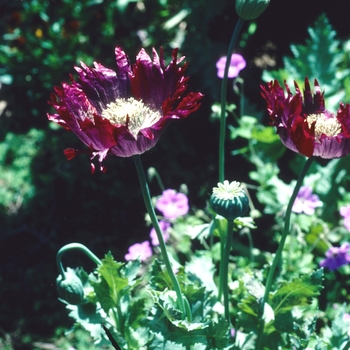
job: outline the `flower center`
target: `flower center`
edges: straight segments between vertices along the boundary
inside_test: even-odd
[[[127,99],[122,98],[115,101],[107,105],[107,108],[102,112],[102,116],[108,119],[111,123],[125,125],[136,140],[138,134],[141,129],[149,128],[161,119],[162,115],[159,111],[155,111],[151,109],[141,101],[136,100],[132,97]]]
[[[213,194],[215,194],[219,199],[228,200],[232,200],[236,197],[240,196],[243,190],[243,187],[240,182],[234,181],[230,183],[227,179],[222,183],[218,183],[218,187],[214,187],[213,190]]]
[[[328,118],[325,114],[322,113],[318,114],[312,114],[308,115],[305,121],[308,123],[310,129],[312,124],[314,121],[315,123],[315,140],[318,142],[323,134],[329,137],[334,137],[341,133],[342,131],[341,125],[336,118],[332,117]]]

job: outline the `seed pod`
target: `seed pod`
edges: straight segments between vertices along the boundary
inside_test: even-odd
[[[249,200],[240,183],[235,181],[229,183],[229,181],[225,180],[224,183],[218,183],[218,187],[213,187],[213,193],[210,199],[210,203],[213,210],[218,214],[224,217],[228,220],[233,220],[240,216],[242,216],[248,211],[249,205]]]

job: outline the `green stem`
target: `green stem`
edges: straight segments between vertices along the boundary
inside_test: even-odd
[[[221,104],[220,127],[219,152],[219,182],[223,182],[225,178],[224,174],[225,158],[225,148],[224,150],[225,145],[226,125],[226,106],[227,90],[228,74],[231,58],[232,53],[238,39],[240,31],[241,31],[244,21],[240,16],[236,25],[230,42],[227,54],[223,80],[222,79],[221,92]]]
[[[291,197],[288,204],[285,215],[284,229],[282,235],[280,242],[271,267],[268,274],[266,284],[265,290],[264,297],[260,306],[260,314],[259,331],[257,341],[257,345],[256,350],[260,350],[264,331],[264,326],[265,324],[263,316],[265,303],[268,303],[268,300],[276,269],[280,262],[285,243],[287,236],[290,231],[290,223],[291,213],[292,207],[297,196],[301,186],[304,178],[308,171],[313,161],[313,157],[309,157],[305,163],[295,186]]]
[[[165,188],[160,176],[158,172],[154,167],[148,169],[149,179],[150,183],[152,181],[153,177],[155,177],[161,190],[164,191],[165,191]]]
[[[219,264],[219,281],[218,296],[218,300],[221,300],[223,291],[223,287],[224,283],[223,279],[224,267],[224,258],[223,260],[224,254],[225,244],[225,240],[222,233],[220,233],[220,256],[221,258]]]
[[[62,259],[63,254],[67,251],[71,250],[76,249],[83,251],[88,257],[98,265],[102,264],[101,260],[94,254],[85,246],[79,243],[71,243],[62,247],[58,252],[56,256],[56,260],[57,266],[61,275],[62,275],[62,280],[65,280],[66,276],[64,270],[61,259]]]
[[[141,187],[143,197],[146,208],[156,232],[159,241],[159,245],[163,259],[165,265],[172,282],[175,291],[177,295],[177,300],[178,306],[184,319],[187,315],[188,320],[192,316],[187,314],[185,305],[183,297],[179,283],[174,273],[169,259],[164,240],[163,235],[156,216],[152,202],[148,185],[142,164],[140,156],[136,155],[133,157]]]
[[[348,341],[345,346],[344,346],[342,350],[349,350],[350,348],[350,341]]]
[[[229,325],[230,323],[229,302],[228,281],[228,271],[229,259],[232,245],[233,233],[234,221],[232,220],[228,220],[227,223],[227,231],[225,249],[223,259],[223,274],[222,281],[223,285],[222,286],[224,299],[225,317]]]

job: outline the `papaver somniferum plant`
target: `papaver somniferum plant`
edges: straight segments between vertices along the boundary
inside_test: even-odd
[[[162,50],[159,55],[153,49],[153,59],[142,48],[133,65],[122,49],[116,47],[116,71],[95,63],[93,69],[83,64],[76,68],[79,79],[55,88],[50,103],[58,113],[48,115],[49,119],[74,132],[86,146],[86,150],[67,149],[64,154],[70,160],[83,151],[91,154],[91,159],[97,157],[104,172],[103,161],[108,155],[133,157],[147,211],[145,235],[139,242],[135,241],[124,254],[124,261],[116,261],[110,252],[101,259],[80,243],[71,243],[61,248],[57,255],[57,264],[60,274],[56,281],[59,298],[66,306],[75,322],[89,332],[98,347],[105,345],[124,350],[230,350],[349,349],[349,300],[347,291],[350,268],[348,211],[350,200],[345,187],[348,183],[347,172],[340,170],[341,158],[350,153],[349,105],[341,104],[336,112],[327,111],[324,94],[316,80],[312,90],[307,77],[303,94],[296,84],[294,95],[285,83],[286,91],[275,81],[262,86],[262,95],[267,103],[267,113],[273,121],[270,126],[260,125],[256,118],[238,115],[235,134],[247,138],[246,157],[258,171],[250,171],[245,182],[225,179],[225,145],[226,91],[229,68],[227,59],[234,53],[229,50],[222,76],[221,106],[218,179],[206,193],[207,206],[199,210],[193,203],[193,196],[185,185],[177,189],[165,187],[158,173],[159,191],[152,199],[139,156],[156,144],[163,130],[171,120],[185,118],[198,109],[203,95],[198,92],[187,92],[188,78],[183,75],[188,64],[173,51],[170,63],[166,66]],[[82,250],[97,266],[90,274],[82,268],[63,268],[62,257]],[[299,175],[294,181],[280,179],[278,166],[287,166],[276,162],[282,148],[287,150]],[[242,25],[244,5],[258,5],[259,1],[239,2],[240,17],[232,38],[237,38]],[[269,215],[260,228],[253,220],[265,212]],[[328,164],[317,165],[317,157],[328,159]],[[260,7],[252,16],[244,15],[246,20],[262,14]],[[235,159],[231,169],[235,170],[239,162]],[[322,302],[317,302],[322,290]],[[339,194],[343,195],[340,201],[335,196]],[[259,249],[253,245],[259,240]]]

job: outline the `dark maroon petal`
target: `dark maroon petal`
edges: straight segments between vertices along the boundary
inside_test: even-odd
[[[314,88],[315,92],[313,96],[312,93],[310,85],[308,78],[305,78],[304,102],[304,104],[303,113],[308,114],[314,114],[321,113],[325,111],[325,105],[324,96],[320,89],[318,81],[315,78],[314,83]]]
[[[274,81],[267,84],[267,87],[261,86],[262,90],[262,95],[267,103],[267,109],[271,117],[272,125],[279,127],[288,127],[292,124],[292,120],[295,115],[299,115],[302,109],[302,98],[299,90],[296,85],[297,94],[293,96],[290,92],[290,90],[285,81],[285,85],[287,90],[287,97],[285,96],[285,92],[279,84],[277,80]]]
[[[163,107],[164,119],[177,119],[186,118],[190,114],[196,111],[200,106],[200,101],[204,95],[198,92],[190,92],[189,94],[180,100],[177,101],[171,98],[169,98],[163,103]]]
[[[154,110],[159,110],[163,102],[164,88],[164,72],[160,65],[160,61],[158,55],[154,49],[153,52],[153,61],[143,48],[136,57],[136,62],[133,66],[133,74],[131,77],[131,87],[132,95],[146,104],[149,104]]]
[[[128,80],[129,76],[131,73],[131,67],[128,56],[126,54],[120,47],[116,47],[115,50],[116,61],[117,67],[117,75],[119,79],[124,80],[122,81]],[[125,83],[125,88],[129,89],[129,83]]]
[[[128,75],[125,71],[125,66],[120,69],[118,68],[117,72],[109,69],[100,64],[94,62],[95,68],[91,68],[82,63],[81,64],[82,68],[76,67],[75,68],[79,75],[80,82],[83,90],[89,100],[99,114],[101,114],[103,109],[105,109],[109,103],[113,102],[118,98],[126,98],[129,93],[130,87]],[[123,62],[119,56],[119,61],[116,62]]]
[[[304,89],[304,110],[303,108],[304,113],[309,114],[313,113],[313,99],[310,84],[308,77],[305,78]]]
[[[65,129],[70,131],[71,130],[67,124],[64,119],[63,120],[59,114],[51,114],[47,113],[47,116],[50,121],[52,121],[61,126]]]
[[[153,62],[143,48],[138,55],[136,63],[133,67],[133,75],[131,79],[132,93],[135,97],[150,105],[155,109],[160,109],[164,100],[165,100],[173,95],[177,89],[177,85],[181,82],[186,90],[187,84],[187,79],[182,81],[184,72],[187,65],[185,64],[182,68],[178,64],[183,60],[181,59],[177,60],[177,49],[173,50],[171,63],[166,68],[164,61],[163,54],[163,50],[160,51],[160,57],[153,48]]]
[[[155,146],[161,136],[162,130],[152,130],[153,138],[145,137],[142,133],[138,135],[136,141],[133,136],[127,131],[121,132],[118,135],[118,141],[117,145],[110,149],[109,153],[121,157],[130,157],[137,154],[142,154]]]
[[[49,119],[57,123],[74,132],[82,142],[89,146],[91,142],[88,136],[81,131],[80,122],[86,120],[90,120],[95,112],[95,108],[90,103],[82,91],[78,87],[77,85],[70,85],[63,83],[62,87],[54,87],[58,98],[52,96],[50,103],[57,111],[61,118],[58,117],[57,114],[49,115]]]
[[[88,137],[89,141],[88,147],[89,145],[93,150],[98,151],[103,151],[103,152],[107,151],[112,147],[116,145],[116,140],[114,136],[115,134],[115,128],[108,120],[97,115],[94,116],[94,121],[87,119],[80,123],[81,131],[77,135],[79,138],[82,133]]]
[[[315,78],[314,83],[315,92],[314,97],[314,112],[312,113],[322,113],[324,110],[325,112],[325,105],[324,96],[321,90],[318,82]]]
[[[341,134],[344,135],[346,137],[350,137],[350,106],[349,104],[343,105],[345,104],[341,103],[337,114],[337,119],[342,126],[343,133]]]
[[[322,139],[321,138],[321,142],[315,142],[315,148],[313,154],[315,156],[319,156],[325,159],[330,159],[343,157],[350,154],[350,139],[348,138],[334,137],[330,138],[326,137]]]
[[[300,153],[307,157],[312,157],[314,150],[315,139],[314,134],[315,123],[312,124],[311,128],[309,128],[308,123],[301,117],[299,116],[294,119],[294,123],[292,127],[290,132],[291,138],[297,149],[299,153]]]

